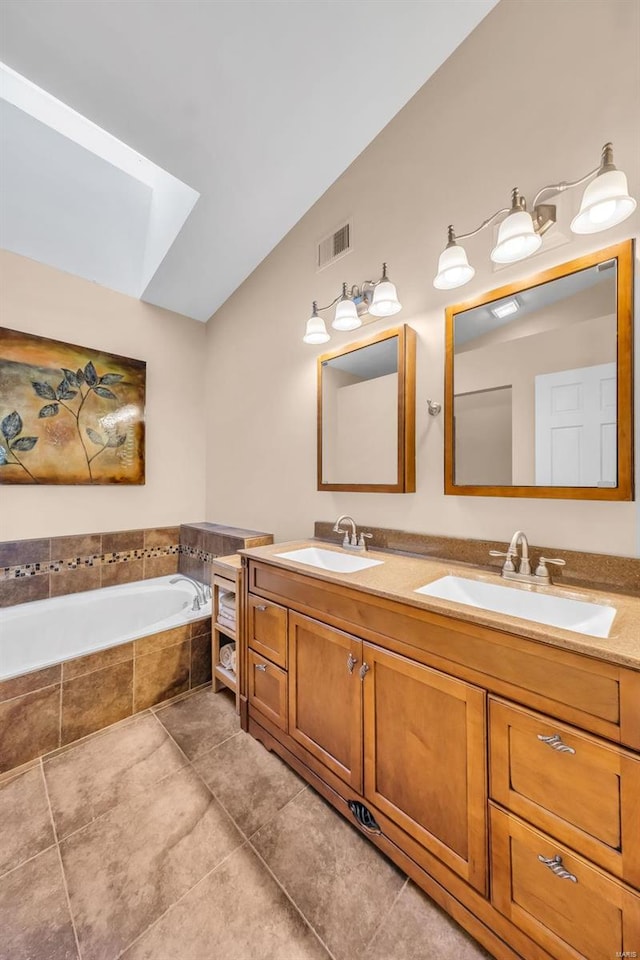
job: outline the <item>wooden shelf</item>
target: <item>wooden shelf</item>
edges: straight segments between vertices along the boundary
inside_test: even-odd
[[[214,626],[217,631],[227,637],[231,640],[235,642],[237,641],[237,636],[236,631],[231,629],[216,621],[214,621]]]
[[[217,679],[234,692],[237,690],[237,681],[236,674],[232,671],[224,667],[221,663],[217,663],[214,668],[214,673]]]

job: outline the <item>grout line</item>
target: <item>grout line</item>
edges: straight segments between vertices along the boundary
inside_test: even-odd
[[[400,889],[397,895],[393,900],[389,908],[375,928],[372,935],[363,948],[363,955],[366,956],[366,952],[370,949],[375,939],[382,928],[388,921],[395,906],[405,890],[409,882],[409,877],[405,874],[405,880]]]
[[[334,955],[295,901],[255,848],[248,835],[240,828],[232,814],[210,786],[193,766],[193,762],[187,756],[168,731],[167,732],[171,739],[186,758],[193,772],[204,785],[231,821],[251,850],[262,864],[275,882],[286,898],[291,904],[332,960],[336,960]],[[274,817],[277,815],[302,794],[309,786],[305,783],[303,787],[278,810]],[[249,836],[253,837],[270,821],[266,821],[259,829],[255,831]],[[205,755],[203,754],[198,757],[193,757],[194,761]],[[228,742],[231,737],[222,742]],[[154,713],[159,723],[159,718]]]
[[[170,771],[151,783],[147,784],[145,788],[138,791],[126,799],[116,802],[101,813],[94,817],[92,819],[66,834],[58,842],[65,842],[75,835],[96,823],[106,818],[112,811],[121,806],[137,801],[144,793],[146,789],[154,788],[168,779],[185,770],[189,763],[188,758],[186,763],[176,769]]]
[[[44,772],[44,766],[41,759],[40,766],[41,775],[52,825],[58,859],[61,871],[63,886],[70,919],[75,939],[78,959],[82,960],[82,953],[80,947],[79,940],[69,894],[67,881],[60,849],[55,821],[50,800],[46,779]]]
[[[313,925],[285,887],[250,841],[248,843],[249,847],[259,861],[269,874],[302,919],[304,923],[311,931],[332,960],[336,960],[335,956]]]
[[[230,852],[173,903],[161,914],[133,940],[126,945],[124,949],[114,957],[114,960],[118,960],[136,943],[154,927],[198,886],[218,870],[233,856],[248,845],[247,841],[245,840]]]
[[[56,844],[55,839],[53,842],[32,856],[22,861],[13,867],[1,874],[0,875],[0,881],[4,879],[17,870],[36,859],[40,855],[52,849]]]

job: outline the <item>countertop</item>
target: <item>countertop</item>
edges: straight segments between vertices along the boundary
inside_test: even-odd
[[[531,585],[503,580],[497,575],[469,565],[381,551],[351,552],[321,540],[308,539],[240,550],[242,555],[320,580],[361,590],[365,593],[403,602],[411,606],[472,623],[494,628],[522,637],[640,670],[640,598],[589,589]],[[604,638],[588,636],[564,629],[415,593],[416,589],[447,575],[454,575],[529,591],[613,606],[617,611],[609,636]],[[352,573],[337,573],[279,557],[278,553],[313,547],[354,556],[380,560],[383,564]]]

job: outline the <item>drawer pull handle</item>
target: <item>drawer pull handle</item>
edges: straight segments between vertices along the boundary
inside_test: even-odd
[[[266,672],[267,668],[267,664],[256,664],[255,666],[257,670],[262,672]]]
[[[348,672],[353,675],[353,670],[358,661],[358,659],[350,652],[348,656],[347,663]]]
[[[363,681],[366,675],[370,668],[367,662],[363,663],[359,671],[359,675],[361,680]]]
[[[561,879],[567,879],[575,883],[578,882],[577,877],[565,869],[562,863],[562,857],[559,855],[549,859],[542,856],[543,855],[538,855],[538,860],[546,866],[557,876]]]
[[[551,736],[537,735],[537,739],[546,744],[555,750],[560,752],[572,754],[576,753],[575,749],[565,744],[557,733],[556,734]]]
[[[267,606],[263,604],[258,604],[260,605],[256,605],[255,609],[258,611],[262,612],[266,611],[267,607]]]

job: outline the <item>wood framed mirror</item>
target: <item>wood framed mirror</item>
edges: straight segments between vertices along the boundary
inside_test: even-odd
[[[383,492],[392,493],[415,492],[415,370],[416,336],[412,328],[402,325],[317,357],[317,489],[328,491]]]
[[[506,286],[446,309],[445,404],[445,495],[608,500],[633,500],[633,240],[629,240],[545,271],[524,281]]]

